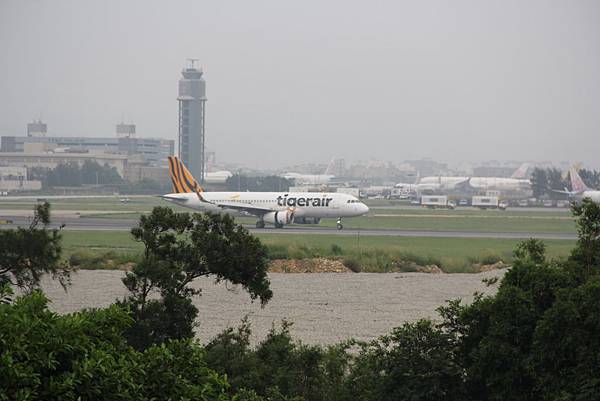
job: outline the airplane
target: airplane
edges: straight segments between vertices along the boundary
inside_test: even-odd
[[[600,190],[594,190],[589,188],[583,181],[575,168],[576,167],[571,167],[569,171],[570,178],[571,182],[572,191],[568,191],[565,187],[565,191],[554,190],[554,192],[567,194],[569,198],[573,198],[577,201],[581,201],[582,199],[587,198],[591,199],[594,203],[600,203]]]
[[[207,184],[222,184],[226,183],[227,179],[233,176],[232,172],[225,170],[221,170],[223,171],[207,172],[205,173],[204,182]]]
[[[343,230],[342,217],[357,217],[365,214],[370,210],[367,206],[352,195],[340,193],[269,192],[205,192],[179,158],[171,155],[168,159],[170,176],[173,184],[173,193],[162,195],[163,199],[179,205],[204,212],[218,213],[236,211],[257,216],[256,228],[264,228],[267,223],[279,228],[291,223],[306,224],[318,224],[322,218],[337,218],[337,230]]]
[[[332,158],[328,166],[323,174],[303,174],[292,172],[288,172],[281,175],[283,177],[289,180],[293,180],[295,185],[325,185],[330,183],[333,178],[336,176],[332,174],[334,168],[335,162],[335,158]]]
[[[446,176],[430,176],[421,178],[416,186],[418,192],[442,190],[453,190],[458,188],[462,185],[464,185],[469,182],[469,177],[464,177],[456,176],[458,177]]]
[[[530,165],[529,163],[523,163],[513,174],[510,178],[498,177],[478,177],[456,176],[430,176],[421,178],[418,183],[408,188],[413,189],[418,192],[445,190],[453,190],[470,186],[471,188],[481,190],[488,189],[512,191],[519,190],[526,190],[531,188],[531,180],[524,178]],[[406,184],[397,184],[396,187],[406,187]]]
[[[475,189],[482,189],[503,190],[508,191],[527,190],[531,188],[531,181],[525,178],[527,171],[530,167],[530,163],[524,163],[514,172],[510,178],[498,177],[472,177],[468,180],[468,184]]]

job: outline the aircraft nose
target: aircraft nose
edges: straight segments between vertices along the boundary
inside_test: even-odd
[[[360,210],[362,214],[365,214],[369,212],[369,208],[366,204],[362,203],[360,205]]]

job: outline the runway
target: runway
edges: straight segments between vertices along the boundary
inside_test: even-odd
[[[375,236],[403,237],[464,238],[484,238],[517,239],[535,238],[549,240],[575,240],[577,237],[575,233],[531,232],[485,232],[463,231],[439,231],[388,229],[360,229],[346,228],[340,231],[333,227],[305,226],[288,226],[281,229],[270,227],[262,229],[257,229],[252,225],[244,225],[250,232],[256,234],[271,234],[284,235],[288,234],[307,235]],[[57,228],[63,225],[65,230],[108,231],[128,231],[138,223],[138,219],[93,218],[66,216],[55,216],[51,227]],[[0,216],[0,221],[7,220],[0,224],[0,229],[27,227],[30,223],[30,218],[25,216]]]

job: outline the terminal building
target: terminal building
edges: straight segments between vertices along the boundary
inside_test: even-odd
[[[137,138],[135,134],[135,124],[118,124],[115,137],[104,137],[98,138],[62,136],[46,136],[46,124],[39,121],[27,125],[27,136],[4,136],[0,138],[0,153],[28,153],[61,152],[80,153],[84,152],[95,153],[108,153],[132,155],[141,155],[149,166],[167,167],[167,157],[173,154],[175,147],[175,141],[168,139]]]
[[[106,153],[132,155],[141,155],[147,164],[151,166],[162,167],[167,167],[167,157],[174,153],[174,141],[165,139],[137,138],[135,132],[135,124],[117,124],[115,137],[82,137],[46,136],[46,124],[39,121],[27,125],[27,136],[1,136],[0,141],[0,152],[7,153],[30,153],[59,152],[80,153],[84,152],[95,153]]]
[[[27,136],[0,136],[0,167],[12,172],[19,171],[19,175],[11,174],[11,180],[6,173],[2,175],[0,189],[6,191],[35,190],[38,184],[27,181],[26,170],[37,167],[53,169],[62,164],[76,164],[81,166],[87,161],[95,161],[100,164],[112,167],[127,181],[136,182],[147,179],[165,183],[169,181],[167,157],[174,154],[174,140],[146,138],[136,137],[136,125],[121,123],[116,125],[116,135],[112,137],[83,137],[47,136],[47,124],[38,120],[27,125]]]
[[[39,190],[43,187],[41,181],[37,180],[28,180],[27,169],[24,167],[0,166],[0,195],[4,195],[14,191],[24,191]]]

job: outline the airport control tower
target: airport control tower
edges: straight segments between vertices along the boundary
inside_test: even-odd
[[[177,99],[179,103],[179,156],[184,163],[196,179],[200,182],[204,182],[205,172],[205,122],[206,86],[202,70],[196,67],[197,60],[193,59],[188,59],[190,64],[187,68],[183,69],[182,74],[183,78],[179,82],[179,94]]]

